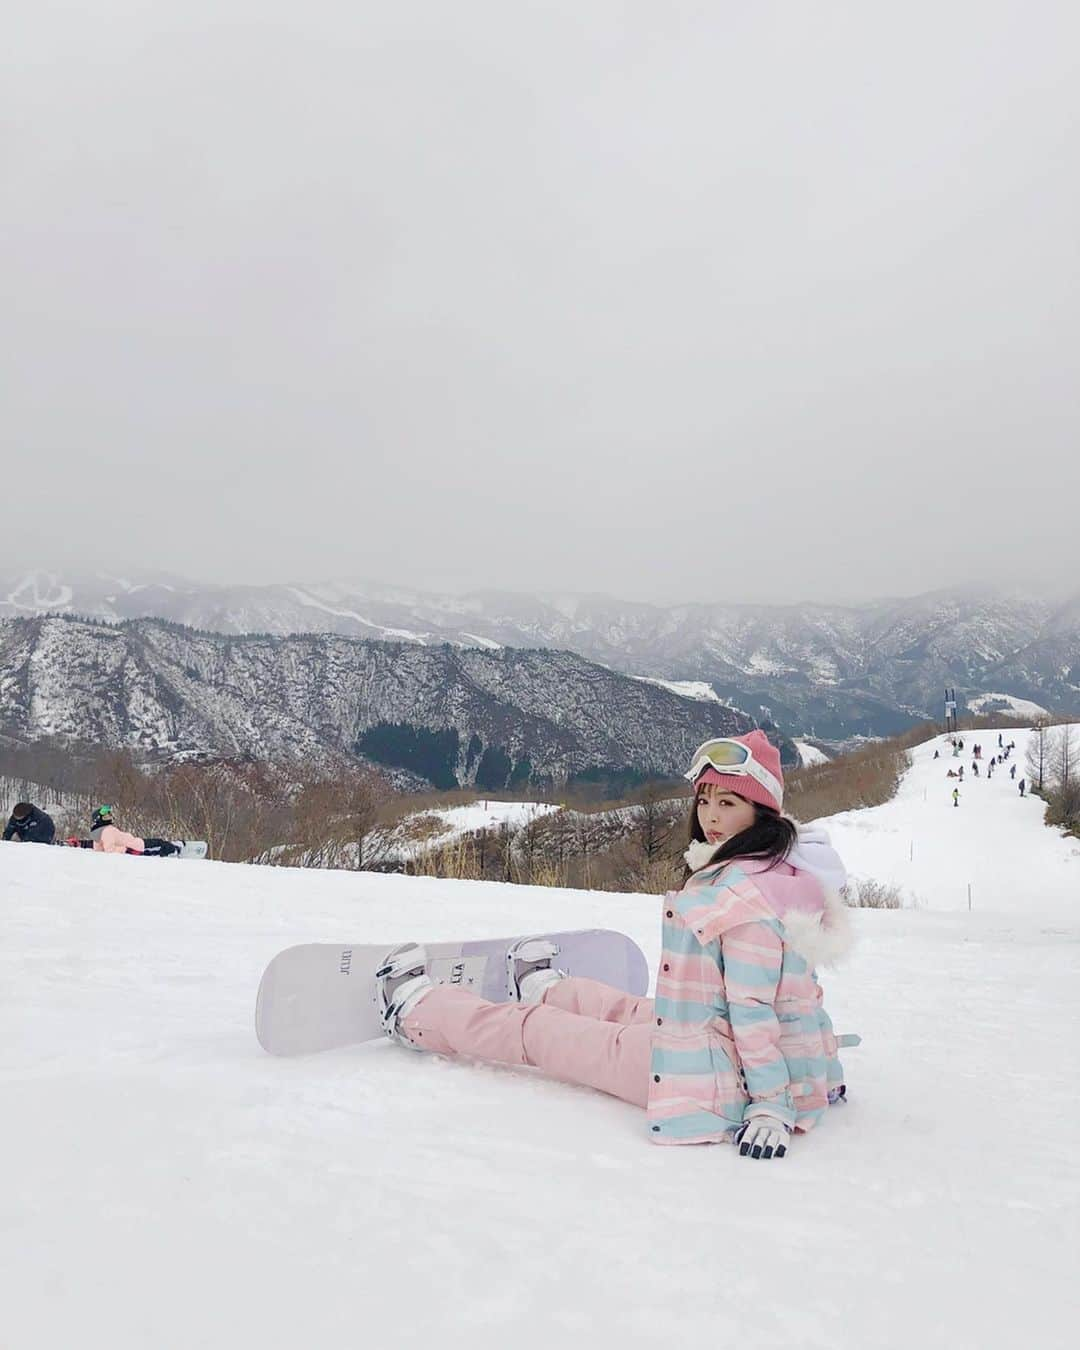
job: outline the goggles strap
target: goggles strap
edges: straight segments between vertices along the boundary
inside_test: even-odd
[[[775,799],[782,810],[783,789],[779,781],[767,770],[750,756],[743,764],[720,767],[706,761],[692,769],[690,776],[696,781],[701,772],[708,768],[713,768],[719,773],[735,777],[748,776],[753,778],[765,788]]]

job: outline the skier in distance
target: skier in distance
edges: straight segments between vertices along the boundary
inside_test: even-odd
[[[384,1031],[411,1049],[540,1068],[554,1078],[598,1089],[646,1109],[650,1139],[668,1145],[733,1141],[742,1156],[766,1160],[785,1156],[790,1135],[810,1131],[846,1091],[833,1028],[822,1002],[815,967],[841,958],[850,947],[848,915],[839,891],[847,876],[821,828],[803,830],[782,814],[783,780],[779,754],[760,730],[743,736],[710,740],[699,747],[685,776],[694,784],[683,886],[663,897],[662,947],[655,999],[635,997],[596,981],[562,975],[552,943],[524,939],[512,955],[518,1002],[493,1004],[458,986],[433,984],[426,972],[424,947],[410,943],[389,952],[375,978]]]

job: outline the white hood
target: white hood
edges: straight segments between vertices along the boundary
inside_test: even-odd
[[[811,968],[837,964],[850,953],[854,937],[849,914],[843,896],[847,880],[846,868],[830,842],[828,833],[821,825],[796,823],[798,833],[796,842],[785,860],[798,870],[806,871],[817,877],[825,890],[825,910],[820,917],[792,914],[785,917],[785,937],[807,961]]]
[[[797,840],[785,859],[789,864],[797,869],[811,873],[819,879],[827,891],[842,892],[847,882],[847,872],[841,859],[830,843],[828,832],[820,824],[803,825],[795,821],[798,832]]]

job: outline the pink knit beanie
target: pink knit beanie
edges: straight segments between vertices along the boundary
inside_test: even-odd
[[[694,781],[695,791],[706,784],[715,784],[748,800],[769,807],[778,812],[782,811],[783,777],[779,752],[768,740],[763,732],[755,730],[743,736],[725,738],[745,745],[758,765],[765,770],[777,781],[780,792],[779,797],[765,785],[749,774],[737,774],[720,770],[710,765]]]

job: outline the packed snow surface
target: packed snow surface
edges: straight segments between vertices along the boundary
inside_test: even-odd
[[[752,1350],[861,1350],[909,1346],[990,1350],[1073,1345],[1077,1322],[1078,1085],[1075,1034],[1080,1006],[1080,888],[1063,884],[1080,866],[1034,803],[1014,801],[1005,782],[972,784],[955,811],[920,753],[896,804],[898,830],[919,821],[919,908],[853,913],[861,945],[847,966],[823,980],[836,1027],[864,1037],[845,1057],[851,1099],[777,1163],[752,1163],[727,1146],[659,1148],[647,1142],[643,1113],[614,1099],[517,1071],[426,1057],[382,1042],[295,1060],[271,1059],[256,1044],[251,1019],[262,968],[280,948],[306,940],[396,943],[597,925],[624,929],[645,949],[655,974],[659,932],[658,898],[389,876],[146,859],[0,844],[0,1067],[5,1173],[0,1265],[6,1275],[0,1343],[18,1350],[102,1345],[114,1350],[288,1350],[328,1344],[479,1347],[737,1345]],[[975,910],[957,909],[954,873],[934,867],[955,852],[987,859]],[[878,872],[873,849],[845,817],[834,832],[857,866]]]

